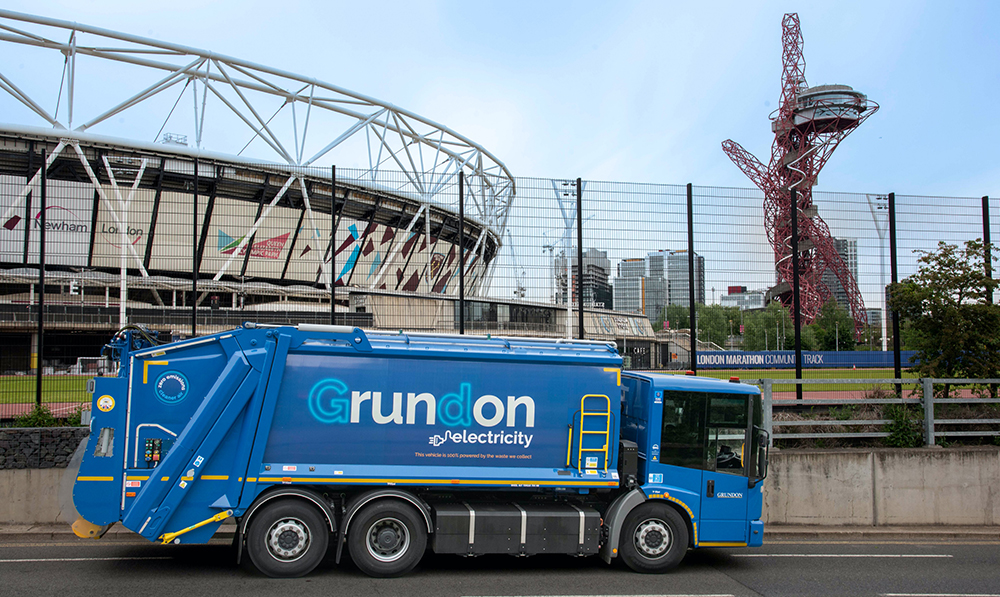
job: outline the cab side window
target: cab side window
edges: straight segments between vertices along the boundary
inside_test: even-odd
[[[660,461],[666,464],[744,476],[744,448],[747,423],[746,397],[739,395],[676,391],[665,391],[663,399],[663,414],[660,445]]]
[[[671,391],[665,391],[663,401],[663,416],[660,445],[660,461],[665,464],[701,469],[705,468],[706,427],[705,422],[707,399],[705,393]]]
[[[747,424],[747,407],[745,398],[741,396],[712,395],[709,401],[709,408],[707,469],[741,476],[745,475],[744,462],[746,454],[744,449]]]

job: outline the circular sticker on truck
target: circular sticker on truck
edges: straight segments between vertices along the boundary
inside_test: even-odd
[[[114,408],[115,402],[112,396],[108,395],[102,395],[97,401],[97,407],[100,411],[105,412],[109,412]]]
[[[171,405],[179,403],[187,396],[189,389],[189,383],[186,377],[182,373],[175,371],[168,371],[160,375],[157,379],[154,388],[155,393],[158,399],[165,404]]]

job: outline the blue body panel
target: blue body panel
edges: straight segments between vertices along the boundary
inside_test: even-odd
[[[95,409],[94,430],[106,425],[115,428],[113,457],[96,458],[89,449],[75,487],[79,513],[93,523],[118,521],[151,540],[207,520],[224,511],[239,516],[265,488],[278,484],[341,485],[397,485],[556,490],[582,492],[619,485],[617,471],[621,358],[611,344],[365,333],[358,329],[303,326],[241,329],[174,344],[122,352],[120,377],[97,379],[95,397],[114,393],[117,407],[107,413]],[[177,538],[185,542],[205,541],[219,524],[215,521]]]

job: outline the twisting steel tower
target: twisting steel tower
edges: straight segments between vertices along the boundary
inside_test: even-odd
[[[798,215],[800,295],[801,312],[806,323],[813,321],[832,292],[821,280],[826,269],[834,273],[845,291],[855,324],[855,333],[858,337],[867,321],[863,300],[854,277],[837,251],[829,230],[812,201],[812,188],[816,183],[818,174],[840,142],[879,108],[864,95],[845,85],[806,86],[803,43],[798,14],[785,14],[782,22],[783,62],[782,90],[779,107],[771,117],[774,135],[770,164],[766,166],[736,142],[727,139],[721,145],[730,158],[764,193],[765,223],[769,240],[774,251],[777,283],[769,295],[778,297],[790,309],[792,302],[792,244],[791,240],[792,208],[791,191],[796,190],[796,211]]]

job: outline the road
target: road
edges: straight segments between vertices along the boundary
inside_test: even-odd
[[[271,580],[235,566],[230,546],[222,542],[199,546],[165,546],[133,542],[83,542],[55,540],[0,544],[0,595],[144,596],[166,594],[188,597],[235,595],[243,597],[288,595],[412,596],[416,597],[503,596],[623,596],[646,595],[679,596],[801,596],[1000,596],[1000,542],[775,542],[753,550],[724,549],[691,551],[679,569],[667,575],[639,575],[617,566],[609,567],[595,557],[538,556],[525,559],[502,556],[467,558],[429,555],[413,573],[403,579],[370,579],[346,562],[337,567],[330,560],[305,579]]]

